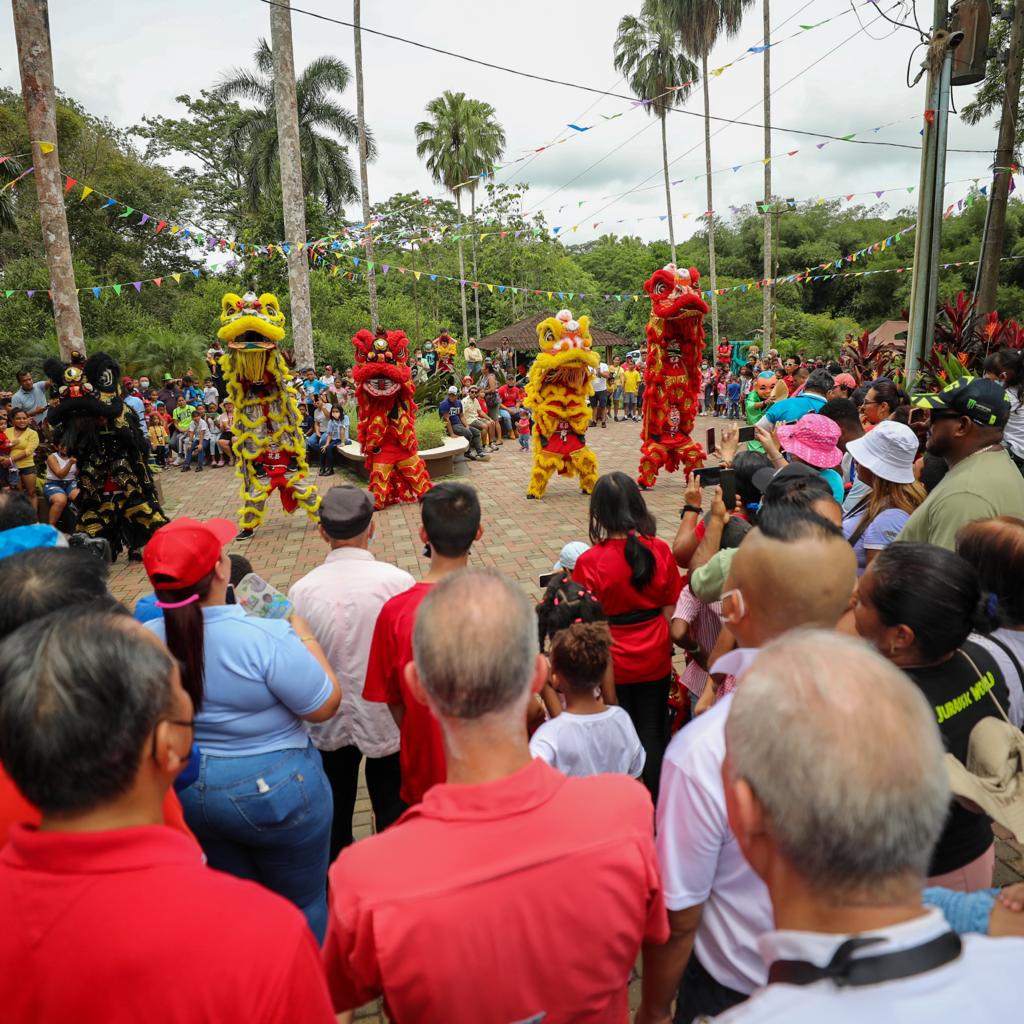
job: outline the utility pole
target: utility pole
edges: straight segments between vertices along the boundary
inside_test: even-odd
[[[1010,33],[1003,102],[995,159],[995,167],[988,195],[988,206],[975,288],[975,316],[982,317],[997,309],[997,296],[1000,262],[1004,247],[1005,225],[1011,175],[1010,165],[1014,162],[1015,130],[1020,102],[1022,67],[1024,60],[1024,0],[1016,0],[1013,20]]]
[[[933,338],[938,289],[938,264],[941,242],[947,135],[953,51],[963,38],[962,32],[950,33],[947,29],[948,9],[946,0],[935,0],[932,30],[928,46],[926,102],[918,193],[919,197],[911,291],[911,303],[906,354],[905,377],[908,388],[912,386]]]
[[[306,250],[305,203],[297,111],[296,84],[291,28],[290,0],[276,0],[269,4],[273,58],[275,100],[285,233],[290,243],[287,255],[292,336],[297,365],[303,367],[314,365],[308,261]]]
[[[63,181],[60,167],[55,116],[55,93],[47,0],[13,0],[13,13],[24,104],[31,143],[42,235],[48,269],[57,336],[62,359],[69,361],[72,351],[86,353],[65,211]]]
[[[771,137],[770,70],[770,0],[763,0],[763,98],[764,132],[764,204],[772,204],[771,155],[772,141]],[[766,338],[770,337],[774,346],[774,290],[772,285],[766,284],[763,288],[763,335]],[[767,280],[772,278],[772,217],[764,216],[763,264],[763,277]]]
[[[367,143],[365,124],[361,37],[360,0],[353,0],[353,16],[355,63],[360,183],[363,219],[366,233],[365,241],[366,257],[369,262],[374,262],[372,231],[369,225],[370,219],[370,208],[368,192]],[[372,330],[376,332],[380,324],[375,273],[367,273],[367,280]]]

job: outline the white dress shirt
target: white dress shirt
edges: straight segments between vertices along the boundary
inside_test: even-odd
[[[365,701],[362,697],[370,646],[376,620],[384,603],[392,597],[410,588],[416,582],[410,574],[388,563],[377,561],[369,551],[359,548],[339,548],[331,551],[322,564],[294,584],[288,594],[298,614],[308,622],[341,684],[342,699],[339,711],[328,722],[310,725],[310,734],[315,745],[321,750],[333,750],[345,746],[355,746],[367,757],[383,757],[399,750],[399,733],[387,705]]]
[[[766,981],[767,974],[757,948],[758,937],[774,926],[768,890],[746,862],[728,824],[721,770],[725,755],[725,725],[732,699],[730,694],[682,729],[670,743],[663,762],[657,811],[657,848],[667,908],[673,912],[701,904],[705,905],[695,939],[695,952],[702,965],[719,983],[743,993],[751,993]]]
[[[859,1024],[866,1022],[900,1022],[921,1021],[930,1024],[965,1024],[969,1022],[995,1021],[1019,1010],[1019,971],[1024,961],[1024,939],[990,937],[972,934],[960,936],[964,946],[958,958],[931,971],[875,985],[839,987],[826,979],[808,985],[772,984],[754,994],[753,998],[715,1018],[721,1024],[737,1022],[776,1022],[788,1024]],[[819,966],[827,966],[841,943],[852,936],[791,931],[770,931],[759,939],[766,970],[776,960],[803,960]],[[950,929],[940,910],[932,908],[920,917],[895,926],[861,934],[884,937],[884,941],[856,951],[852,958],[870,957],[920,946]]]

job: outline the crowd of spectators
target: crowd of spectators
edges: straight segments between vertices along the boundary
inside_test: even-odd
[[[419,538],[430,566],[419,581],[371,553],[381,523],[365,490],[344,484],[325,491],[319,529],[325,560],[289,589],[289,618],[252,618],[234,601],[240,568],[226,553],[235,525],[179,518],[158,531],[143,553],[152,594],[132,619],[106,591],[104,567],[89,552],[35,548],[0,559],[0,978],[8,1019],[333,1021],[380,997],[392,1021],[627,1021],[629,980],[642,953],[639,1024],[731,1020],[988,1019],[1017,1005],[1014,965],[1024,954],[1024,892],[994,889],[994,822],[1024,843],[1024,479],[1012,446],[1021,406],[1012,365],[910,399],[887,380],[872,381],[859,410],[826,367],[751,371],[759,449],[740,444],[737,423],[722,425],[716,486],[688,478],[677,532],[668,544],[634,479],[615,472],[600,477],[590,498],[588,542],[567,543],[538,603],[502,574],[472,567],[487,542],[479,497],[468,483],[440,482],[421,500]],[[343,381],[306,375],[318,453],[345,437]],[[453,397],[480,447],[505,441],[509,429],[478,397],[489,385],[486,361]],[[364,773],[378,835],[353,841],[359,774]],[[22,527],[23,495],[0,495],[0,539]],[[199,459],[195,408],[184,418],[182,464]],[[521,397],[507,393],[510,425],[522,418]]]

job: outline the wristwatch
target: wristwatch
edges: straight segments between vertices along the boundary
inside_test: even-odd
[[[694,513],[698,516],[702,514],[703,510],[700,506],[686,503],[680,511],[680,520],[688,513]]]

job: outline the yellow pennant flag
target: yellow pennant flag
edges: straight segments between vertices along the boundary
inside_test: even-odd
[[[551,290],[546,293],[549,300],[553,298]]]
[[[171,277],[172,276],[174,280],[178,283],[180,283],[181,275],[180,273],[172,273]]]
[[[413,271],[415,279],[418,281],[420,278],[422,272],[420,271]]]
[[[494,285],[487,283],[486,286],[490,293],[493,293],[494,289]]]
[[[180,230],[180,226],[176,225],[173,225],[170,232],[171,235],[178,233]]]
[[[83,186],[83,190],[82,194],[80,198],[80,202],[84,200],[87,196],[93,192],[93,187],[87,186]]]
[[[55,148],[54,144],[45,141],[41,141],[38,143],[41,154],[49,154],[53,152]]]
[[[487,233],[481,233],[480,236],[480,241],[485,240],[486,236],[487,238]]]
[[[762,164],[767,164],[771,161],[772,157],[768,157],[764,158],[761,160]]]

